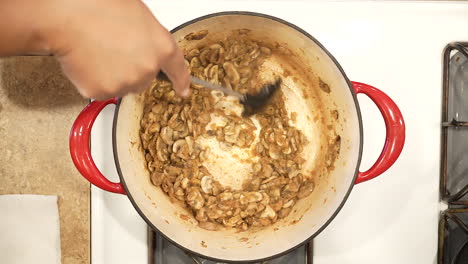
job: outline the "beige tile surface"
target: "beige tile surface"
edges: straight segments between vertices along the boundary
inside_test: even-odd
[[[59,211],[61,226],[61,237],[62,263],[90,263],[90,185],[76,170],[70,158],[68,146],[68,137],[71,126],[75,118],[87,102],[76,91],[62,74],[58,65],[54,59],[49,57],[17,57],[0,60],[0,194],[48,194],[59,195]]]

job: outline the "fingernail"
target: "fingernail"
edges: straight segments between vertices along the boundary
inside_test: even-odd
[[[190,94],[190,89],[185,89],[181,91],[181,96],[184,97],[188,97]]]

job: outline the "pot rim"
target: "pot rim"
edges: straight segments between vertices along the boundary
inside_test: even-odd
[[[335,218],[346,202],[349,196],[357,178],[362,157],[363,147],[363,129],[361,112],[356,94],[350,81],[341,66],[332,54],[316,39],[310,34],[296,25],[274,16],[261,13],[246,11],[225,11],[221,12],[217,12],[195,18],[184,23],[174,28],[169,32],[174,33],[187,26],[200,21],[210,18],[229,15],[233,15],[254,16],[269,19],[281,23],[294,29],[311,40],[323,50],[332,61],[338,69],[347,83],[354,101],[358,117],[359,129],[359,140],[360,140],[358,157],[354,174],[353,180],[343,199],[335,211],[323,225],[315,232],[302,242],[282,252],[264,258],[249,260],[229,260],[216,258],[198,253],[179,244],[167,236],[156,227],[146,216],[141,210],[129,191],[121,170],[117,150],[116,134],[119,110],[122,98],[119,98],[115,108],[112,132],[112,142],[115,165],[121,182],[128,197],[133,206],[140,216],[153,230],[157,232],[174,245],[186,252],[205,259],[218,262],[237,263],[246,263],[259,262],[271,260],[287,254],[302,246],[314,238],[324,230]]]

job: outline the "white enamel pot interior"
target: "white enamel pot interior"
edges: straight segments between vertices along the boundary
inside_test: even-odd
[[[336,61],[317,40],[297,27],[279,19],[255,13],[237,12],[227,12],[205,16],[186,23],[173,30],[173,34],[181,47],[188,49],[197,42],[183,40],[185,35],[202,30],[208,30],[211,38],[219,37],[233,29],[249,29],[257,40],[283,45],[292,52],[289,70],[293,71],[291,75],[283,79],[286,87],[282,88],[286,98],[287,109],[298,113],[296,125],[303,131],[309,141],[304,151],[304,157],[307,161],[304,173],[316,177],[314,193],[298,202],[293,212],[286,218],[262,230],[253,232],[217,231],[208,231],[197,227],[196,221],[178,206],[170,202],[168,198],[162,191],[151,184],[149,174],[145,167],[145,161],[140,145],[139,130],[143,106],[142,95],[128,95],[121,99],[116,110],[114,125],[114,152],[119,174],[128,196],[136,209],[149,225],[177,245],[188,251],[212,259],[239,262],[263,260],[283,254],[297,247],[315,236],[328,225],[343,205],[355,182],[362,152],[362,127],[358,103],[351,84]],[[327,125],[331,125],[341,138],[341,148],[333,170],[327,175],[311,175],[323,159],[327,148]],[[330,93],[323,92],[319,87],[319,78],[330,87]],[[328,116],[332,110],[337,110],[340,115],[337,121]]]

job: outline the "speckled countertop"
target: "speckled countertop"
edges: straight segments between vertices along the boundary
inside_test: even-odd
[[[90,184],[81,177],[75,168],[70,158],[68,146],[68,135],[74,119],[87,103],[77,92],[61,73],[58,65],[54,59],[49,57],[17,57],[0,60],[0,194],[49,194],[58,196],[61,228],[61,239],[62,263],[90,263]]]

